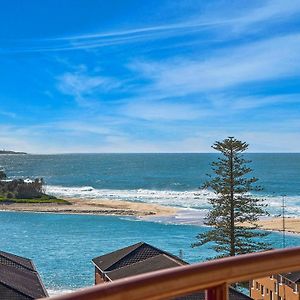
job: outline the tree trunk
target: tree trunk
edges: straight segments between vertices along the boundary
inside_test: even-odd
[[[233,151],[232,146],[231,144],[230,155],[230,256],[235,256],[235,224],[234,205],[234,185],[233,166]]]

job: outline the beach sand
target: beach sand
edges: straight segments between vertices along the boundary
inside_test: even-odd
[[[283,230],[283,221],[281,217],[276,217],[278,218],[268,218],[261,220],[257,221],[257,225],[261,226],[262,229],[269,231],[273,231],[282,232]],[[300,234],[300,218],[290,217],[286,217],[285,220],[285,231],[288,233]],[[250,226],[251,228],[251,224],[245,223],[244,224],[246,226]],[[242,225],[243,227],[243,224],[239,224]]]
[[[266,230],[277,231],[282,231],[283,227],[283,222],[282,218],[270,218],[272,219],[261,220],[257,222],[262,228]],[[285,231],[291,233],[295,233],[299,234],[300,232],[300,218],[285,218]]]
[[[194,224],[191,219],[189,211],[184,210],[172,207],[155,204],[105,199],[83,199],[65,198],[71,205],[51,203],[40,203],[30,204],[26,203],[22,204],[0,204],[0,211],[38,212],[54,213],[77,214],[111,215],[141,217],[150,220],[155,220],[156,217],[161,217],[162,219],[173,220],[177,219],[182,214],[189,217],[185,222],[187,224],[189,223]],[[257,222],[263,229],[273,231],[282,231],[282,218],[268,218]],[[285,221],[286,232],[300,234],[300,218],[286,218]],[[200,211],[191,211],[196,215],[191,217],[197,219],[196,225],[202,225],[204,222],[200,222],[204,216],[198,213]]]
[[[20,204],[0,204],[0,210],[5,211],[35,212],[59,213],[78,214],[88,214],[107,215],[130,216],[140,217],[151,216],[167,216],[176,215],[177,209],[175,208],[163,206],[156,204],[141,203],[125,201],[96,199],[72,199],[66,198],[72,205],[50,203]]]

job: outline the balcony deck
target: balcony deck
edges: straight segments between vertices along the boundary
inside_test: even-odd
[[[293,248],[283,249],[243,255],[221,259],[154,272],[115,281],[111,283],[103,284],[83,289],[69,294],[51,297],[50,300],[138,300],[154,300],[171,299],[175,297],[185,295],[202,290],[206,290],[206,300],[228,300],[228,286],[236,282],[245,281],[281,273],[296,271],[300,270],[300,247]]]

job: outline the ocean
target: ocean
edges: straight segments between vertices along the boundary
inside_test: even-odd
[[[188,225],[189,220],[181,218],[162,218],[156,222],[142,221],[134,218],[81,215],[62,215],[34,213],[0,212],[0,246],[1,250],[33,258],[50,293],[66,291],[93,284],[94,271],[90,260],[94,257],[140,241],[145,241],[177,255],[182,251],[184,259],[191,263],[204,260],[215,255],[208,247],[194,248],[189,247],[195,240],[196,234],[208,229],[202,226]],[[210,170],[210,163],[217,158],[217,154],[67,154],[63,155],[0,155],[0,164],[10,178],[43,177],[47,184],[47,192],[59,196],[114,199],[153,203],[176,206],[191,212],[189,219],[198,216],[194,212],[205,214],[209,207],[207,200],[213,193],[200,188]],[[265,189],[257,195],[270,204],[269,210],[272,215],[281,214],[282,196],[286,203],[286,212],[288,216],[300,216],[300,154],[247,154],[246,157],[252,160],[253,175],[259,178],[259,184]],[[280,233],[272,233],[266,238],[277,248],[282,246]],[[300,245],[300,238],[296,235],[287,235],[287,246]]]
[[[210,172],[210,163],[217,158],[217,154],[66,154],[64,155],[6,155],[0,156],[0,164],[11,178],[43,177],[47,184],[47,191],[57,196],[89,198],[100,198],[147,202],[175,206],[185,208],[208,209],[207,198],[212,195],[208,190],[199,189],[207,178],[206,174]],[[287,215],[300,215],[300,154],[247,154],[246,158],[252,160],[253,175],[259,178],[258,184],[264,189],[258,196],[265,197],[270,206],[271,213],[276,214],[281,213],[282,196],[285,195]]]

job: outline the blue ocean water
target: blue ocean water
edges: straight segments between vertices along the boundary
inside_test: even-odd
[[[176,255],[182,250],[185,259],[191,263],[204,260],[214,254],[208,247],[194,248],[189,247],[195,240],[196,234],[208,229],[204,227],[190,225],[149,222],[128,218],[82,215],[63,215],[30,213],[0,212],[0,224],[1,228],[0,241],[0,249],[33,258],[47,287],[50,291],[64,291],[93,284],[93,268],[90,261],[94,257],[140,241],[145,241]],[[210,170],[209,163],[218,157],[214,154],[70,154],[68,155],[8,155],[0,156],[0,164],[11,178],[26,177],[44,177],[47,183],[48,192],[63,196],[115,199],[135,201],[152,202],[206,211],[209,207],[206,201],[211,192],[197,189],[204,181]],[[300,216],[300,154],[249,154],[248,156],[253,162],[254,175],[260,179],[260,184],[266,189],[262,192],[274,213],[281,212],[281,195],[286,194],[287,214]],[[277,248],[282,246],[281,234],[273,233],[266,238]],[[287,246],[300,245],[300,237],[295,235],[287,235]]]
[[[176,225],[139,221],[133,219],[108,216],[76,215],[71,215],[32,213],[0,212],[0,223],[1,227],[0,242],[2,250],[32,258],[35,262],[48,289],[52,290],[69,290],[93,284],[94,270],[91,262],[92,258],[141,241],[150,243],[174,254],[179,256],[179,250],[183,250],[183,258],[191,262],[198,262],[214,254],[206,247],[195,249],[190,247],[197,233],[207,229],[198,226]]]
[[[77,187],[88,186],[98,189],[123,190],[131,190],[140,189],[185,191],[194,190],[201,186],[206,178],[206,174],[210,172],[210,164],[219,155],[212,154],[75,154],[53,155],[0,155],[0,166],[4,167],[9,175],[15,177],[44,177],[48,184],[69,187]],[[300,153],[292,154],[269,154],[246,154],[246,158],[252,160],[253,174],[260,179],[259,183],[264,187],[264,193],[268,194],[296,196],[300,195]]]
[[[139,221],[117,217],[81,215],[68,215],[33,213],[0,212],[0,221],[1,227],[0,244],[2,250],[32,258],[36,265],[46,286],[50,293],[67,291],[93,284],[94,269],[91,262],[92,258],[140,241],[145,241],[176,255],[182,250],[184,259],[191,263],[202,261],[215,255],[207,246],[199,248],[191,248],[190,246],[195,240],[196,234],[208,229],[203,227],[188,225],[176,225]],[[280,234],[273,233],[266,238],[277,248],[282,246]],[[287,238],[287,247],[300,245],[300,236],[290,234]]]
[[[191,248],[190,246],[195,240],[196,234],[208,229],[203,227],[188,225],[177,225],[138,221],[119,217],[80,215],[68,215],[33,213],[0,212],[0,221],[1,229],[0,240],[1,250],[32,258],[36,265],[46,286],[50,293],[67,291],[93,284],[94,269],[91,262],[92,258],[140,241],[145,241],[176,255],[182,250],[184,259],[191,263],[202,261],[215,255],[207,246],[199,248]],[[281,234],[272,233],[266,239],[277,248],[282,246]],[[287,247],[300,245],[300,236],[291,235],[287,237]]]
[[[6,155],[0,156],[0,166],[4,167],[8,175],[13,178],[24,177],[43,177],[48,185],[47,192],[57,196],[91,198],[99,198],[149,202],[186,208],[205,209],[209,208],[207,200],[212,194],[208,191],[199,189],[207,178],[206,174],[210,172],[210,163],[217,158],[217,154],[67,154],[63,155]],[[247,154],[246,158],[252,160],[253,175],[259,178],[259,184],[265,189],[260,193],[270,205],[270,212],[275,215],[281,212],[282,195],[286,195],[285,199],[287,206],[287,215],[300,215],[300,153],[297,154]]]

